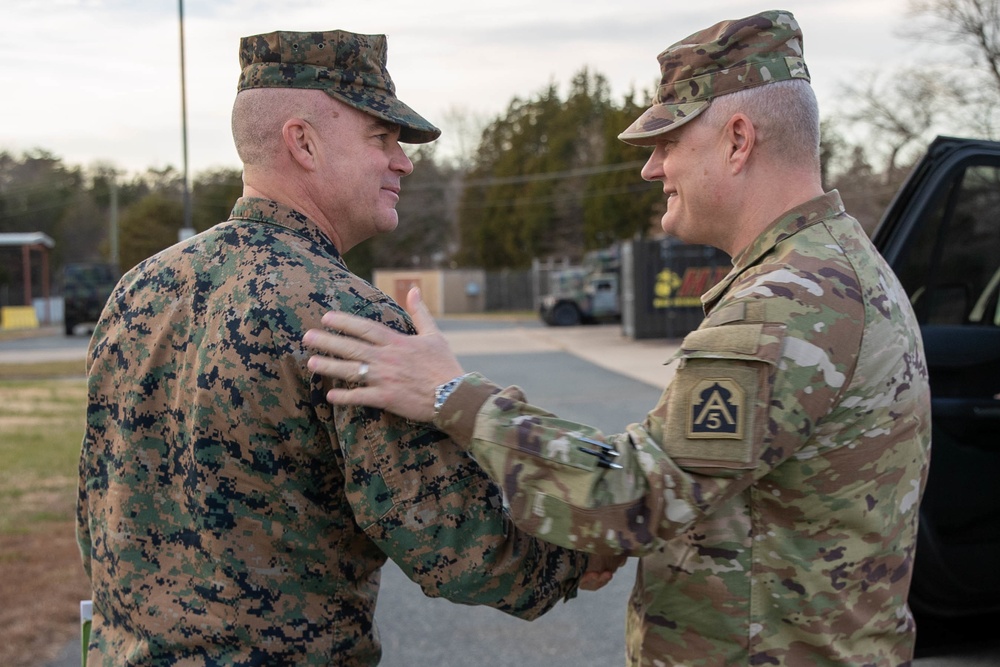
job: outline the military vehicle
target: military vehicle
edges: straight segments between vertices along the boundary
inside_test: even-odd
[[[554,271],[550,275],[550,292],[540,299],[539,314],[543,322],[551,326],[574,326],[582,323],[613,322],[621,319],[621,298],[619,278],[620,264],[618,246],[591,252],[586,254],[582,265]]]
[[[64,300],[64,329],[66,335],[73,336],[85,328],[89,333],[97,322],[105,304],[120,277],[120,272],[115,265],[100,263],[72,263],[64,266],[62,274],[62,292]]]

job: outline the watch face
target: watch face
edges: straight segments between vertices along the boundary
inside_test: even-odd
[[[452,392],[460,383],[464,376],[464,375],[453,379],[435,388],[435,400],[434,407],[435,413],[438,413]]]

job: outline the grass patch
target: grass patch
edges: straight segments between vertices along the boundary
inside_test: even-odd
[[[0,666],[25,667],[47,664],[69,643],[77,640],[79,629],[77,614],[79,600],[91,597],[89,582],[83,570],[75,536],[75,513],[79,451],[85,428],[86,386],[82,360],[24,364],[0,364],[0,508],[0,614],[0,627],[4,628],[4,641],[0,643]]]
[[[47,327],[43,328],[6,329],[0,329],[0,342],[11,340],[21,340],[27,338],[32,338],[49,333],[59,333],[60,329],[56,327]]]
[[[3,381],[30,380],[71,377],[83,377],[86,371],[85,364],[83,360],[61,360],[57,361],[30,363],[0,363],[0,377]]]
[[[0,515],[0,534],[17,534],[44,529],[46,523],[73,520],[77,483],[77,471],[80,447],[84,432],[86,405],[86,382],[83,377],[67,379],[11,380],[6,378],[0,382],[0,503],[5,509]]]

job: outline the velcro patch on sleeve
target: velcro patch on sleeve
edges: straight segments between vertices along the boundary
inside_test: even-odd
[[[756,466],[756,426],[762,411],[758,401],[758,390],[763,363],[756,366],[740,361],[700,360],[685,365],[672,382],[667,403],[665,451],[682,467],[695,468],[749,469]]]

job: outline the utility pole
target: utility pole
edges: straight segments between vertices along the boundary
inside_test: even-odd
[[[181,87],[182,135],[183,163],[183,193],[184,215],[183,228],[179,231],[178,237],[179,242],[195,234],[192,223],[192,215],[191,198],[189,188],[187,125],[186,98],[184,31],[183,0],[178,0],[180,33],[180,63]]]
[[[110,231],[111,261],[116,270],[120,270],[119,242],[118,201],[117,173],[112,168],[109,173],[110,213]]]

